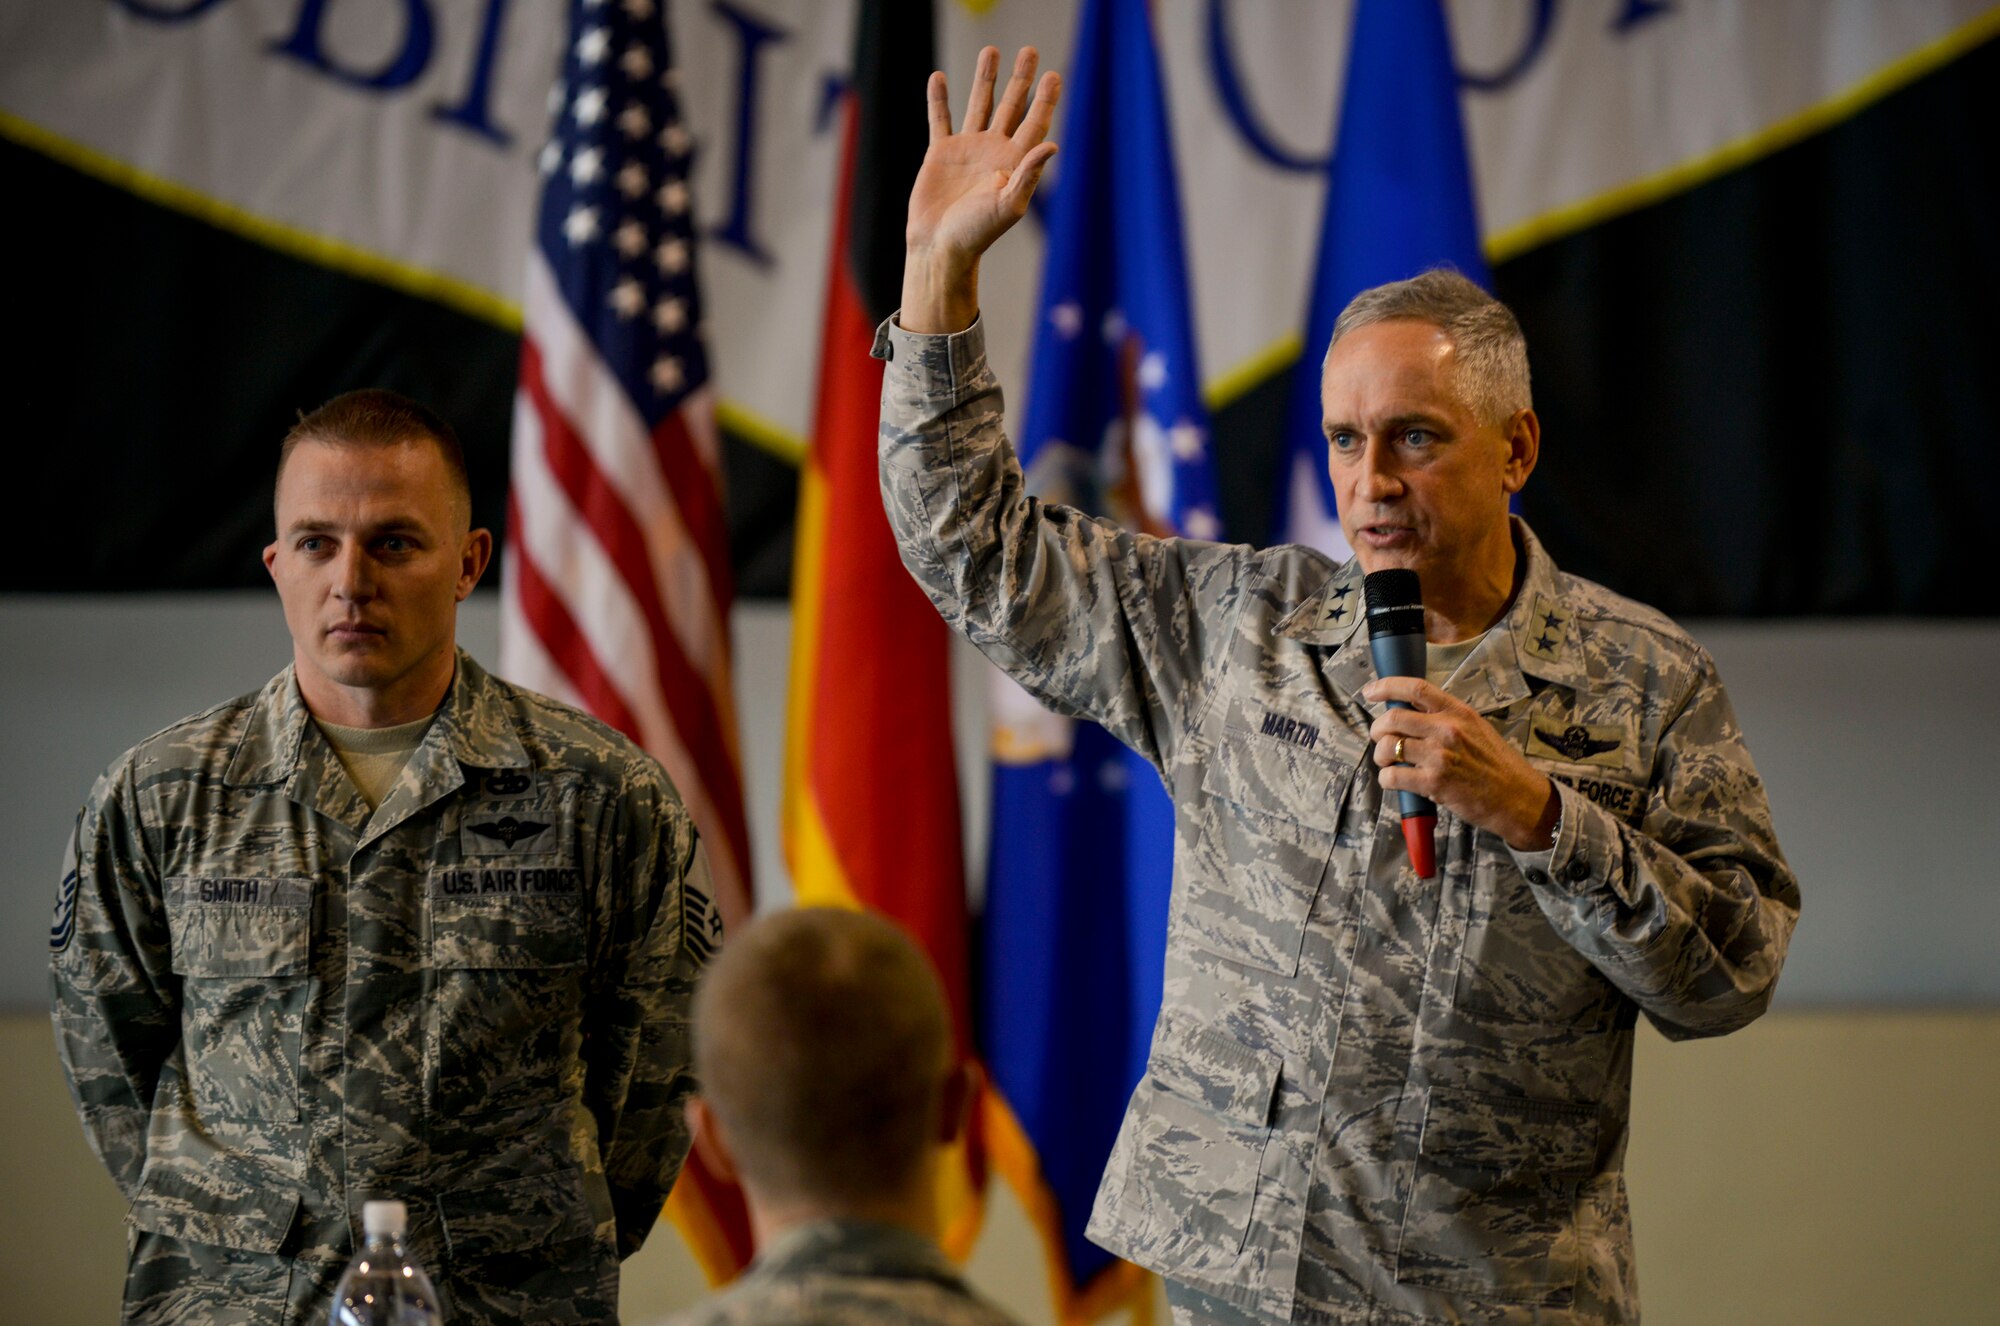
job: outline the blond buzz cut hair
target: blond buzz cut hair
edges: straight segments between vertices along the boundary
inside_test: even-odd
[[[944,1083],[954,1059],[952,1028],[941,988],[926,956],[895,926],[876,915],[839,908],[795,908],[758,919],[729,939],[697,990],[694,1002],[694,1066],[702,1095],[721,1124],[731,1153],[747,1184],[771,1200],[848,1203],[904,1189],[917,1178],[937,1134]]]
[[[308,442],[339,446],[390,446],[428,443],[435,446],[446,466],[455,511],[470,529],[472,505],[469,476],[462,443],[452,426],[438,414],[411,398],[385,388],[364,388],[340,394],[309,413],[302,413],[281,442],[273,489],[275,510],[276,492],[285,468],[297,446]]]

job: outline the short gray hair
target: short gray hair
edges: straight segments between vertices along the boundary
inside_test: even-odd
[[[1322,365],[1322,376],[1334,346],[1348,333],[1370,325],[1397,320],[1419,321],[1438,327],[1453,343],[1457,385],[1468,404],[1484,418],[1498,423],[1533,405],[1525,340],[1513,312],[1471,280],[1451,268],[1435,268],[1408,279],[1364,289],[1349,302],[1336,321]]]

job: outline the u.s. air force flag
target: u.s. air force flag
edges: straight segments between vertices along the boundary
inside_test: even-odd
[[[1361,0],[1356,4],[1346,78],[1336,133],[1312,295],[1300,356],[1290,386],[1275,541],[1306,543],[1342,561],[1350,551],[1339,521],[1321,426],[1320,363],[1340,311],[1359,291],[1446,264],[1488,287],[1460,106],[1460,82],[1441,0]]]
[[[1172,805],[1152,768],[1099,727],[1049,715],[1004,680],[996,693],[993,829],[983,934],[982,1047],[1001,1103],[989,1113],[992,1161],[1043,1221],[1062,1319],[1093,1316],[1144,1284],[1138,1273],[1083,1238],[1090,1204],[1130,1092],[1141,1074],[1159,1002],[1172,857]],[[1088,0],[1065,74],[1065,120],[1047,217],[1048,242],[1020,455],[1032,491],[1152,533],[1216,539],[1221,532],[1194,339],[1174,159],[1147,0]]]

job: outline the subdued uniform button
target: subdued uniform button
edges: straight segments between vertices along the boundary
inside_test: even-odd
[[[1590,869],[1586,861],[1580,857],[1576,857],[1570,862],[1566,870],[1566,878],[1573,883],[1580,883],[1589,877]]]
[[[1534,885],[1541,886],[1548,884],[1548,876],[1537,867],[1527,872],[1527,881]]]

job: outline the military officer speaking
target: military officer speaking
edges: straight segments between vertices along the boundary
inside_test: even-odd
[[[275,493],[277,538],[264,552],[294,644],[294,663],[261,689],[169,727],[124,754],[99,780],[77,820],[51,938],[55,1037],[89,1140],[131,1205],[125,1322],[323,1322],[367,1198],[406,1201],[414,1250],[433,1272],[452,1323],[615,1321],[619,1261],[646,1238],[689,1145],[682,1105],[692,1089],[687,1005],[715,932],[705,859],[687,814],[658,764],[612,730],[573,709],[495,679],[454,646],[456,612],[489,562],[491,535],[472,527],[462,450],[443,420],[391,392],[343,395],[300,421],[285,439]]]
[[[1442,271],[1360,294],[1338,321],[1322,374],[1328,464],[1355,559],[1341,567],[1299,546],[1261,550],[1139,535],[1029,497],[1002,426],[1002,404],[978,322],[979,256],[1023,215],[1045,162],[1058,83],[1024,50],[995,108],[998,54],[982,52],[962,123],[954,132],[942,73],[929,86],[930,149],[910,199],[903,308],[877,334],[885,375],[880,455],[885,505],[907,566],[952,623],[1051,708],[1098,721],[1153,762],[1175,799],[1177,832],[1162,1012],[1088,1227],[1101,1245],[1163,1274],[1181,1321],[1550,1324],[1636,1321],[1638,1309],[1624,1174],[1633,1037],[1640,1012],[1672,1039],[1728,1033],[1767,1007],[1798,911],[1798,887],[1775,842],[1766,799],[1709,656],[1661,614],[1559,570],[1509,506],[1540,456],[1524,343],[1511,313],[1465,279]],[[1397,567],[1419,573],[1429,679],[1376,677],[1362,620],[1364,574]],[[1393,793],[1408,789],[1437,803],[1435,878],[1412,869]]]

